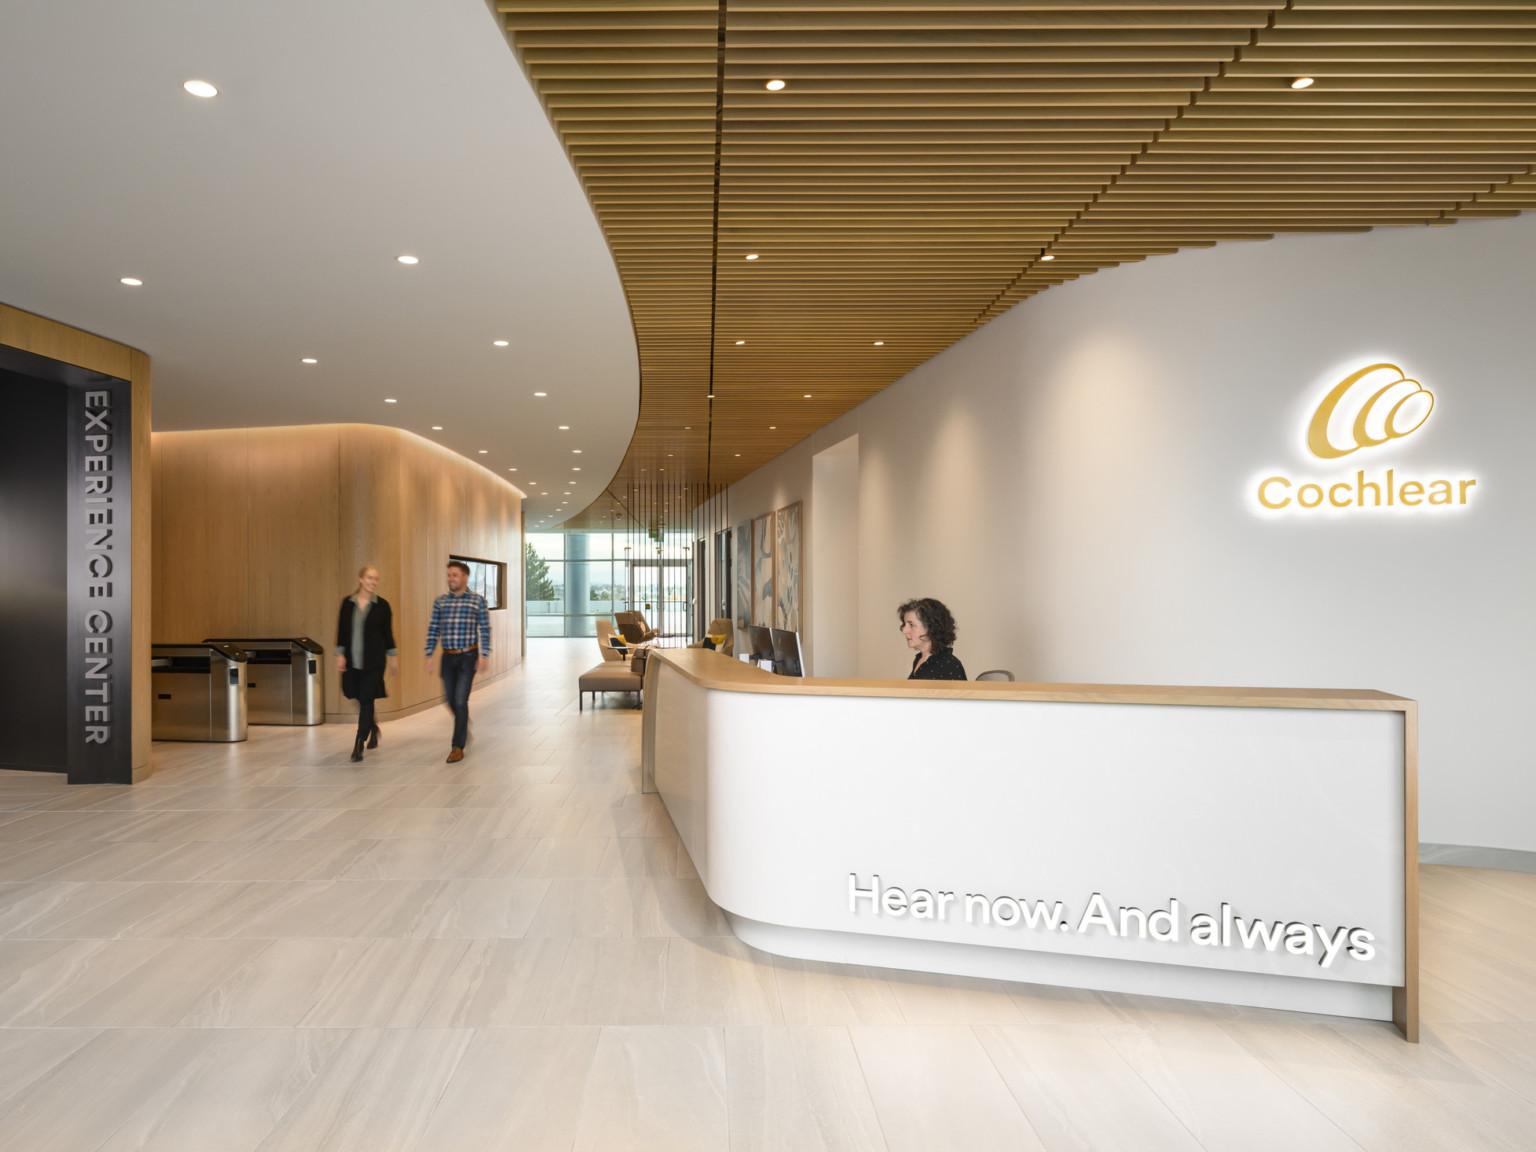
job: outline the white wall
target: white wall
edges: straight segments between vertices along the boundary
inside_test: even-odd
[[[894,605],[910,595],[934,595],[950,604],[961,624],[957,652],[971,672],[1003,666],[1030,680],[1376,688],[1421,700],[1421,840],[1536,851],[1536,772],[1527,715],[1536,687],[1533,529],[1536,331],[1536,213],[1513,219],[1218,246],[1122,267],[1055,288],[1004,315],[744,480],[731,491],[731,509],[809,499],[812,454],[857,433],[860,446],[860,675],[901,677],[909,659],[895,630]],[[1323,389],[1371,359],[1393,360],[1437,395],[1433,418],[1411,438],[1331,464],[1307,456],[1301,429]],[[1256,479],[1271,473],[1353,476],[1356,470],[1478,477],[1469,506],[1437,514],[1260,516],[1251,496]],[[816,555],[807,550],[807,586],[814,594]]]

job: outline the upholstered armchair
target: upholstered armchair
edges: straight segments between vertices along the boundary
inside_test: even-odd
[[[657,631],[649,628],[642,614],[638,611],[616,612],[616,619],[619,631],[625,640],[632,644],[640,644],[655,639],[658,635]]]
[[[622,661],[627,654],[627,649],[623,647],[615,647],[612,641],[619,638],[615,630],[613,622],[605,618],[598,618],[595,623],[597,641],[604,661]]]
[[[735,626],[733,621],[727,618],[716,618],[710,622],[705,636],[724,637],[723,643],[717,645],[716,650],[728,656],[734,656],[734,646]],[[702,648],[705,642],[701,639],[688,646],[692,648]]]

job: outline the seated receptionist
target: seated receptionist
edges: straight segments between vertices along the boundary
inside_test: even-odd
[[[906,601],[898,610],[902,633],[909,647],[916,651],[909,680],[967,680],[964,668],[952,650],[956,635],[956,625],[952,615],[943,603],[931,598]]]

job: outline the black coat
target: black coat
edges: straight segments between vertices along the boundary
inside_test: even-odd
[[[363,625],[364,666],[358,669],[351,653],[353,621],[356,605],[352,596],[346,597],[341,604],[336,645],[338,649],[346,649],[347,669],[342,675],[342,692],[349,700],[358,698],[360,687],[369,687],[374,698],[386,697],[384,677],[388,651],[397,647],[392,628],[392,610],[386,599],[375,595]]]

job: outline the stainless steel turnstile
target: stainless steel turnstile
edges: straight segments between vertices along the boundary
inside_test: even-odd
[[[292,638],[211,638],[204,643],[226,645],[245,650],[249,657],[245,665],[248,717],[250,724],[308,726],[323,724],[324,720],[322,681],[320,662],[324,650],[320,644],[307,637]]]
[[[152,710],[152,738],[159,740],[233,742],[247,739],[247,715],[245,669],[246,653],[235,646],[205,643],[193,645],[153,645],[151,654]]]

